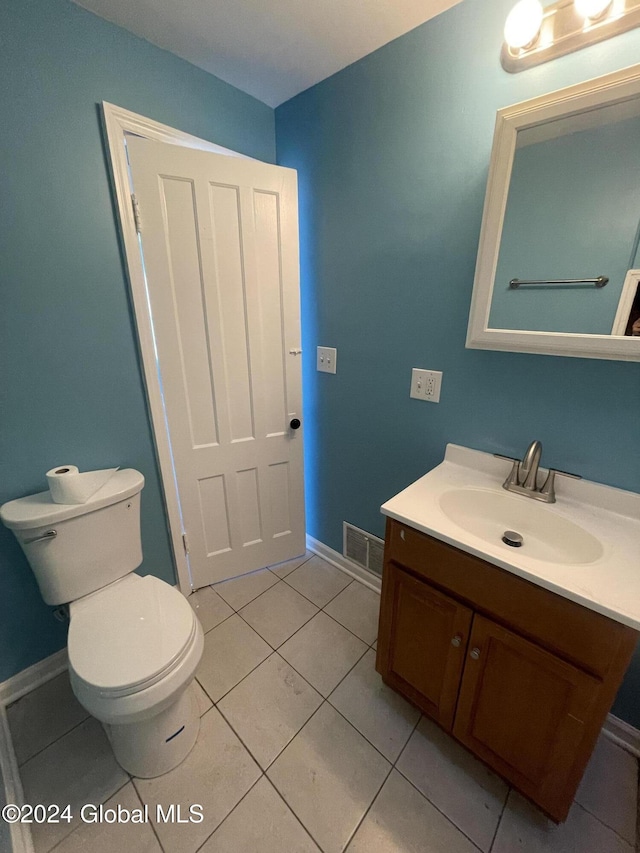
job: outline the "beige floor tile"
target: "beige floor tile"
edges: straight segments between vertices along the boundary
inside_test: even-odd
[[[154,779],[135,779],[134,783],[142,801],[150,806],[150,815],[164,849],[178,853],[193,853],[209,836],[252,786],[261,774],[260,769],[217,710],[213,708],[202,717],[199,736],[195,746],[183,763],[168,773]],[[188,816],[190,807],[196,804],[202,806],[203,821],[199,823],[163,823],[156,820],[156,804],[162,805],[165,812],[170,804],[180,805],[183,818]]]
[[[131,818],[137,818],[143,814],[143,805],[138,796],[132,783],[129,782],[105,803],[105,809],[118,810],[118,806],[127,811],[119,812],[120,818],[115,822],[99,822],[81,823],[75,831],[61,842],[55,849],[55,853],[117,853],[131,851],[138,853],[162,853],[162,849],[152,828],[150,823],[133,822]],[[84,811],[87,819],[98,821],[100,815],[92,809]],[[110,820],[113,815],[105,815]]]
[[[279,653],[311,684],[326,698],[367,649],[365,644],[323,612],[320,612],[279,648]]]
[[[248,604],[240,611],[240,615],[274,648],[280,646],[314,615],[318,612],[318,608],[292,588],[283,583],[278,583]]]
[[[339,853],[344,847],[376,795],[390,769],[390,764],[348,723],[329,705],[325,702],[268,770],[267,774],[292,809],[325,853]]]
[[[24,764],[20,770],[25,802],[31,804],[56,804],[63,807],[69,803],[73,816],[79,815],[80,808],[87,803],[98,804],[103,803],[128,781],[129,777],[116,762],[101,723],[90,717],[85,721]],[[34,823],[31,828],[36,853],[49,850],[74,829],[78,822],[77,817],[74,823]]]
[[[266,768],[292,739],[322,702],[322,697],[275,652],[220,701],[218,708],[262,767]]]
[[[216,584],[213,589],[218,594],[236,611],[240,609],[277,582],[279,578],[266,568],[233,579]]]
[[[200,589],[190,595],[188,599],[200,621],[204,632],[207,632],[222,622],[234,612],[232,608],[209,586]]]
[[[215,703],[223,696],[254,668],[271,654],[272,649],[251,627],[238,616],[234,615],[206,634],[203,655],[198,671],[198,680]]]
[[[317,853],[318,848],[268,780],[262,777],[205,844],[199,853]]]
[[[390,762],[395,762],[410,736],[420,716],[420,712],[382,682],[380,675],[375,670],[375,653],[370,649],[330,695],[329,700]]]
[[[285,577],[313,556],[312,552],[307,550],[301,557],[294,558],[273,566],[269,567],[271,571],[275,573],[278,577],[283,578]]]
[[[375,641],[377,636],[380,605],[380,595],[358,581],[354,581],[326,605],[325,612],[369,645]]]
[[[65,671],[15,702],[7,708],[7,716],[13,744],[18,764],[22,764],[65,734],[88,717],[88,713],[79,703],[75,697],[70,686],[68,672]]]
[[[286,582],[311,601],[317,606],[322,608],[351,582],[351,578],[343,572],[328,563],[318,556],[314,556],[286,577]]]
[[[425,796],[457,826],[483,851],[489,850],[505,801],[508,789],[504,782],[433,723],[423,717],[400,757],[396,766]]]
[[[638,762],[636,758],[601,734],[576,796],[576,801],[603,823],[613,829],[630,843],[635,844],[636,832],[638,789]]]
[[[432,805],[397,771],[393,770],[347,849],[349,853],[423,853],[477,853],[477,848],[443,815]]]
[[[565,823],[557,825],[550,821],[515,791],[511,791],[492,849],[492,853],[633,853],[634,848],[577,804],[573,805]]]

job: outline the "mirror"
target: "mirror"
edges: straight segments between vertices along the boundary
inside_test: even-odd
[[[467,340],[467,347],[640,361],[640,107],[640,65],[498,111],[480,241]]]

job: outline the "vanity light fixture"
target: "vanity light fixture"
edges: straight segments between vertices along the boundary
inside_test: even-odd
[[[612,0],[574,0],[576,11],[583,19],[589,22],[598,20],[602,17],[609,11],[612,4]]]
[[[537,40],[543,18],[543,9],[539,0],[519,0],[508,15],[505,23],[504,34],[505,42],[513,49],[519,50],[532,46]]]
[[[507,18],[501,55],[501,62],[506,71],[515,73],[537,65],[640,26],[640,0],[558,0],[543,9],[538,0],[519,0]]]

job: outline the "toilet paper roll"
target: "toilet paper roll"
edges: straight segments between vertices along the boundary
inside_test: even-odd
[[[55,503],[66,504],[83,504],[93,495],[111,478],[118,468],[104,469],[81,473],[77,467],[72,465],[57,466],[46,473],[52,499]]]

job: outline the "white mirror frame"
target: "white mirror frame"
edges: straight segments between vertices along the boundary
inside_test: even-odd
[[[640,97],[640,64],[629,68],[511,106],[497,112],[491,160],[487,185],[466,344],[468,348],[632,361],[640,361],[640,338],[619,338],[603,335],[514,330],[490,328],[488,324],[504,219],[518,131],[602,106]]]

